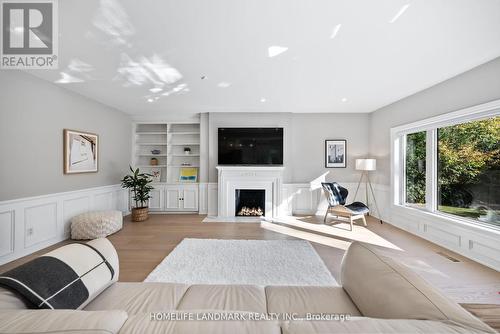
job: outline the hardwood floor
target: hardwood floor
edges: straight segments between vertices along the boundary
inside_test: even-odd
[[[387,224],[380,225],[377,220],[368,218],[368,228],[355,225],[353,232],[348,231],[348,224],[338,223],[326,225],[322,223],[322,217],[310,216],[288,218],[272,223],[202,223],[204,216],[194,215],[152,215],[148,221],[140,223],[130,222],[130,218],[126,216],[123,229],[109,238],[116,248],[120,259],[120,281],[141,281],[185,238],[246,239],[293,239],[298,238],[310,241],[336,279],[338,279],[342,256],[352,240],[358,240],[374,244],[388,255],[396,258],[409,266],[432,284],[439,288],[446,294],[498,330],[500,329],[500,273],[399,229]],[[66,241],[0,267],[0,272],[5,271],[70,241]]]

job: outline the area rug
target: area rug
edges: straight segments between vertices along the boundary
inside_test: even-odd
[[[144,282],[170,282],[188,284],[244,284],[265,286],[270,285],[330,286],[338,284],[310,243],[302,240],[229,240],[207,239],[184,239],[153,271]]]

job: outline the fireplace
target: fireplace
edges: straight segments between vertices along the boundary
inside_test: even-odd
[[[263,189],[235,189],[235,216],[265,216],[265,195],[266,191]]]
[[[239,190],[260,190],[264,192],[263,199],[265,203],[261,208],[266,218],[278,217],[281,208],[282,174],[284,167],[272,166],[217,166],[218,174],[217,203],[217,213],[219,217],[224,218],[236,217],[238,201],[236,199]],[[238,217],[241,218],[253,218],[250,216]],[[252,216],[257,219],[259,216]]]

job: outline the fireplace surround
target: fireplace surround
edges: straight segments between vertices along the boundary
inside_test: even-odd
[[[284,167],[280,166],[217,166],[218,174],[218,216],[227,218],[230,217],[236,217],[236,196],[237,190],[259,190],[264,191],[264,200],[263,215],[267,218],[271,218],[279,216],[279,209],[281,202],[281,198],[282,176]]]

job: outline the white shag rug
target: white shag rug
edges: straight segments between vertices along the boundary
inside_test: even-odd
[[[145,282],[170,282],[188,284],[242,284],[266,286],[271,285],[330,286],[338,285],[320,257],[309,242],[300,240],[229,240],[207,239],[184,239],[153,271],[145,280]]]

